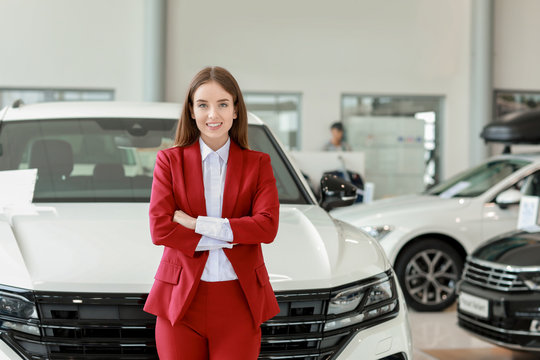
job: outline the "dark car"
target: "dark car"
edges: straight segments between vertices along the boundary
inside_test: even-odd
[[[540,230],[535,232],[517,231],[496,238],[480,247],[468,257],[461,280],[458,286],[459,301],[458,306],[458,320],[459,326],[488,341],[504,347],[523,350],[540,351]]]

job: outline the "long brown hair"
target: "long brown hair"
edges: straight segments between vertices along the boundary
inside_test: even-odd
[[[202,69],[192,80],[184,101],[181,115],[177,127],[175,141],[175,145],[180,146],[185,146],[193,144],[200,137],[200,132],[195,121],[191,116],[192,113],[191,108],[193,105],[193,96],[196,90],[203,84],[213,81],[220,85],[226,91],[232,96],[237,115],[237,118],[233,120],[233,123],[228,135],[243,149],[249,149],[248,140],[248,134],[247,130],[248,126],[247,111],[241,91],[237,82],[230,72],[221,67],[214,66]]]

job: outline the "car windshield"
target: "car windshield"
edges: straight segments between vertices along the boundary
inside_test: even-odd
[[[465,197],[474,197],[480,195],[511,174],[531,162],[517,159],[501,159],[495,160],[485,163],[461,173],[435,186],[426,192],[429,194],[438,196],[442,198]]]
[[[177,119],[98,118],[88,119],[61,119],[3,122],[0,134],[0,170],[10,170],[38,168],[38,176],[34,193],[34,202],[149,202],[155,158],[158,151],[173,146]],[[300,182],[264,126],[249,125],[250,148],[270,154],[279,192],[280,203],[309,204],[307,193],[303,191]]]

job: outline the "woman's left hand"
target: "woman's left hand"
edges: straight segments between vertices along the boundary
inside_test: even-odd
[[[187,214],[180,210],[176,210],[173,217],[173,221],[178,223],[187,228],[190,229],[194,230],[196,226],[196,218],[194,218],[188,215]]]

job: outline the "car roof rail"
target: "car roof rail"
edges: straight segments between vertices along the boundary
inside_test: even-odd
[[[19,99],[15,100],[12,104],[12,108],[18,108],[25,104],[23,100],[22,99]]]

